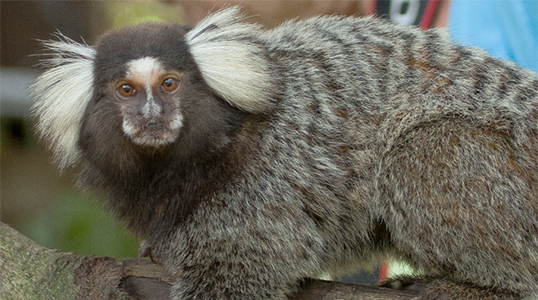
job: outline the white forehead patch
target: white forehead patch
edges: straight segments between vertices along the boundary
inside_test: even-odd
[[[160,62],[156,58],[152,57],[145,57],[130,61],[127,64],[127,72],[126,76],[129,80],[136,81],[140,83],[149,84],[153,83],[160,78],[160,76],[165,72],[164,68]]]

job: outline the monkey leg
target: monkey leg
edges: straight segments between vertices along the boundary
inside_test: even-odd
[[[196,299],[261,299],[283,300],[297,288],[298,282],[301,278],[311,274],[319,268],[319,252],[323,249],[321,239],[315,235],[314,224],[302,224],[298,218],[292,216],[299,212],[291,208],[279,207],[278,202],[265,209],[263,203],[246,204],[243,198],[234,203],[232,199],[226,208],[206,206],[198,211],[190,223],[185,224],[176,232],[167,254],[164,264],[177,279],[172,289],[173,300]]]
[[[458,282],[468,283],[475,287],[504,290],[524,296],[535,294],[538,290],[538,144],[536,133],[519,129],[517,138],[510,123],[504,124],[500,121],[482,125],[463,119],[448,118],[421,124],[401,135],[386,154],[380,168],[378,182],[381,193],[378,200],[381,208],[380,215],[384,219],[391,234],[391,241],[402,257],[426,275]],[[444,280],[442,285],[424,292],[433,295],[437,292],[453,288],[457,296],[457,289],[465,290],[459,285],[449,285]]]
[[[152,262],[155,263],[160,263],[160,260],[161,254],[158,250],[155,245],[151,244],[148,240],[142,240],[140,244],[138,251],[138,257],[140,258],[149,257]]]

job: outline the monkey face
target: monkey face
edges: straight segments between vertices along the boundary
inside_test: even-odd
[[[128,62],[126,76],[111,84],[112,93],[118,101],[122,116],[122,129],[125,135],[134,143],[139,145],[157,147],[169,144],[176,140],[183,125],[183,117],[180,112],[179,101],[179,94],[181,90],[184,73],[173,71],[167,71],[157,59],[150,57],[145,57]]]
[[[99,114],[106,114],[106,110],[114,110],[119,116],[115,121],[120,125],[124,137],[136,145],[157,148],[169,145],[176,141],[184,128],[185,116],[185,101],[194,102],[198,97],[187,82],[195,80],[197,70],[188,50],[188,46],[182,38],[187,30],[181,26],[167,23],[161,24],[149,23],[142,26],[130,27],[112,32],[102,37],[97,46],[97,54],[94,61],[95,87],[99,92],[94,95],[95,104],[93,108]],[[101,120],[101,124],[107,121]]]

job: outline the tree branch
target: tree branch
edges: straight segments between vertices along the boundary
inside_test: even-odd
[[[47,249],[38,245],[7,225],[0,223],[0,299],[52,299],[63,300],[82,299],[117,300],[138,299],[167,300],[172,280],[167,276],[162,266],[153,263],[148,259],[125,259],[91,256],[81,256],[76,254]],[[295,300],[319,300],[338,299],[353,300],[370,299],[374,300],[391,299],[410,299],[417,294],[411,291],[396,291],[375,286],[356,285],[309,279],[302,284],[299,292],[290,299]]]

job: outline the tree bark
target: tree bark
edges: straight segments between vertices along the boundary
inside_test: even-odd
[[[162,266],[153,263],[148,259],[139,259],[135,258],[123,259],[107,257],[87,256],[47,249],[38,245],[7,225],[0,223],[0,299],[11,300],[43,299],[70,300],[77,299],[122,300],[145,299],[160,300],[169,299],[169,291],[173,279],[167,276]],[[372,286],[356,285],[310,279],[304,281],[300,290],[289,300],[326,300],[330,299],[355,300],[368,299],[372,300],[391,299],[412,299],[417,293],[412,291],[398,291]]]

